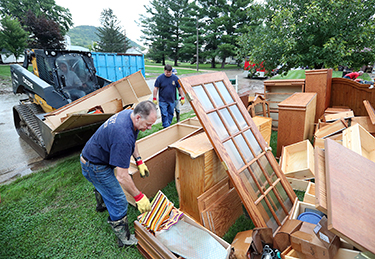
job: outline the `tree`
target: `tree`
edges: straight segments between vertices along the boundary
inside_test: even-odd
[[[251,23],[246,34],[240,37],[238,52],[243,57],[248,55],[254,63],[259,63],[264,60],[264,66],[268,71],[280,64],[284,64],[284,70],[300,66],[307,66],[311,68],[336,67],[341,64],[356,68],[375,60],[374,51],[375,47],[374,38],[374,20],[373,1],[367,1],[353,0],[349,1],[339,0],[334,1],[318,0],[313,1],[307,0],[279,0],[277,1],[269,1],[263,4],[254,4],[248,12]]]
[[[0,31],[0,46],[4,47],[8,51],[15,56],[16,60],[23,54],[27,44],[27,40],[28,34],[22,27],[20,23],[17,19],[12,18],[8,15],[4,15],[6,16],[1,20],[1,25],[2,29]],[[9,56],[9,53],[5,53],[6,56]]]
[[[153,59],[157,62],[161,62],[165,66],[165,61],[168,56],[170,52],[169,48],[167,46],[168,42],[171,41],[171,29],[169,24],[173,23],[168,11],[169,7],[169,1],[152,0],[148,6],[145,6],[147,15],[144,14],[140,15],[140,25],[143,27],[142,32],[144,36],[140,37],[147,43],[145,44],[149,46],[150,51],[148,56]]]
[[[24,20],[25,15],[29,10],[37,17],[43,15],[46,19],[55,21],[59,25],[61,33],[64,35],[69,29],[73,24],[72,20],[72,16],[69,10],[65,8],[55,4],[55,0],[2,0],[0,3],[0,13],[4,15],[6,14],[16,18],[20,21],[22,25],[25,25]]]
[[[105,52],[118,52],[125,53],[130,47],[131,41],[126,37],[125,33],[120,25],[120,23],[117,18],[114,14],[112,9],[108,8],[103,10],[100,17],[101,24],[102,26],[98,28],[96,33],[99,38],[98,44],[98,50]]]
[[[41,48],[60,49],[64,48],[64,38],[61,33],[59,25],[55,22],[46,18],[44,15],[37,17],[29,10],[27,13],[25,20],[26,27],[28,31],[33,32],[30,36],[29,43],[29,48]]]

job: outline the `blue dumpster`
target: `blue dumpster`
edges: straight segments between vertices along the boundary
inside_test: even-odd
[[[140,70],[145,78],[145,72],[144,55],[134,54],[128,54],[108,53],[92,52],[92,56],[94,61],[94,65],[97,71],[97,75],[98,75],[111,81],[116,81],[134,73]]]

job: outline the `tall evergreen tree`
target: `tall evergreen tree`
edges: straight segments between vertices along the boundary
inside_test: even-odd
[[[117,18],[114,14],[112,9],[108,8],[109,9],[104,9],[101,13],[100,20],[102,26],[97,29],[97,35],[99,39],[97,46],[99,51],[106,52],[116,52],[125,53],[130,47],[131,41],[126,37],[125,33],[120,25],[120,23]]]
[[[172,39],[170,24],[173,23],[168,11],[169,9],[169,0],[165,1],[159,0],[152,0],[148,6],[145,6],[146,10],[146,14],[140,15],[140,24],[142,28],[142,32],[144,36],[141,37],[146,43],[150,50],[148,55],[157,62],[161,62],[165,66],[165,61],[168,56],[170,52],[167,45]]]
[[[27,40],[28,34],[22,27],[20,23],[16,18],[12,18],[8,15],[4,15],[6,16],[1,20],[1,25],[2,29],[0,29],[0,45],[8,51],[15,56],[16,60],[23,54],[27,44]],[[9,53],[5,53],[6,57],[10,55]]]

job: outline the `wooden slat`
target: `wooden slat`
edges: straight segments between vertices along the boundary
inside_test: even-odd
[[[325,121],[328,122],[332,122],[338,120],[342,118],[342,119],[346,119],[354,117],[354,115],[353,111],[347,111],[343,112],[339,112],[339,113],[325,115]]]
[[[320,128],[314,134],[316,138],[325,138],[329,136],[333,135],[342,131],[348,127],[347,123],[343,120],[341,119],[334,122]]]
[[[368,100],[364,100],[363,102],[365,106],[367,112],[369,116],[372,123],[373,124],[375,124],[375,111],[374,109]]]
[[[328,229],[332,232],[344,239],[362,251],[369,251],[375,254],[375,227],[374,222],[375,208],[374,204],[375,190],[375,163],[346,148],[332,140],[327,139],[325,144],[326,148],[325,155],[327,192],[328,212]]]
[[[322,212],[326,214],[327,214],[327,205],[326,186],[325,163],[325,152],[324,150],[319,148],[315,148],[315,186],[315,207]]]

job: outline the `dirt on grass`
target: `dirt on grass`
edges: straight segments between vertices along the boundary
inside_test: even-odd
[[[11,78],[9,77],[10,78],[2,77],[0,75],[0,94],[7,94],[12,93],[12,87]]]

